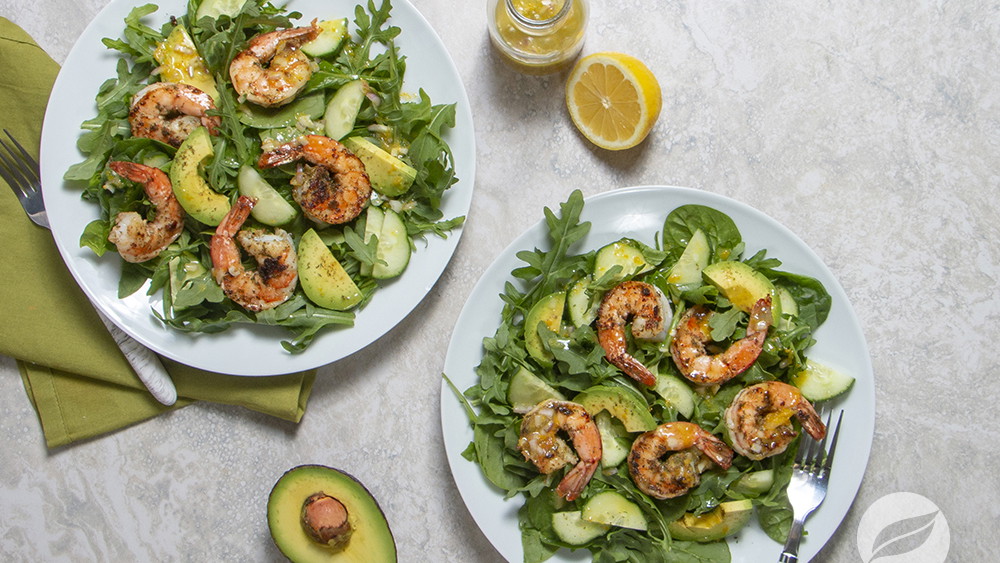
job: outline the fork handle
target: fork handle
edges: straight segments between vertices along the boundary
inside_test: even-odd
[[[123,331],[102,313],[98,311],[99,316],[128,362],[133,368],[140,380],[150,392],[153,397],[161,403],[168,406],[173,405],[177,399],[177,390],[168,373],[163,366],[156,354],[133,339]]]
[[[778,560],[779,563],[798,563],[798,549],[801,541],[804,525],[805,516],[794,519],[790,528],[784,547],[783,551]]]

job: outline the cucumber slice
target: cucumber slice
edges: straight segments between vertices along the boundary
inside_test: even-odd
[[[317,36],[310,41],[303,44],[300,48],[305,54],[315,57],[325,56],[331,54],[339,48],[347,34],[347,18],[328,20],[321,21],[317,25],[320,31]]]
[[[528,412],[539,403],[548,399],[565,400],[565,396],[560,392],[522,366],[512,377],[508,387],[507,399],[515,413],[522,414]]]
[[[255,198],[257,202],[250,213],[257,220],[267,225],[274,226],[282,225],[291,221],[298,215],[298,211],[277,192],[254,168],[244,164],[239,170],[237,181],[240,194]]]
[[[574,327],[579,327],[588,325],[594,322],[596,318],[600,304],[600,295],[587,287],[593,279],[589,276],[575,282],[570,289],[567,296],[567,303],[570,319]]]
[[[648,527],[646,519],[638,505],[628,500],[618,492],[609,490],[599,493],[588,500],[580,513],[583,520],[607,525],[645,531]]]
[[[691,418],[694,412],[695,401],[694,392],[688,384],[679,378],[670,374],[661,373],[657,375],[657,379],[653,389],[660,396],[671,406],[675,407],[676,411],[687,419]]]
[[[791,327],[792,323],[788,316],[793,317],[797,317],[799,313],[798,305],[793,295],[786,289],[782,287],[776,287],[776,295],[780,305],[781,319],[778,325],[782,330],[787,330]]]
[[[774,482],[774,469],[765,469],[744,474],[731,485],[732,490],[741,494],[758,496],[767,493],[771,488]]]
[[[366,223],[364,237],[363,239],[365,243],[369,242],[373,236],[379,237],[384,221],[384,213],[381,208],[371,205],[366,212]],[[365,263],[360,266],[360,274],[369,278],[372,274],[373,266]]]
[[[568,512],[556,512],[552,514],[552,522],[553,530],[559,539],[570,545],[583,545],[605,534],[611,529],[609,525],[587,521],[582,518],[581,511],[570,511]]]
[[[811,359],[807,359],[804,369],[792,377],[791,383],[798,387],[804,397],[812,402],[827,400],[843,394],[851,388],[854,382],[855,378],[826,365],[815,361]]]
[[[711,249],[706,236],[702,230],[698,229],[692,235],[687,245],[678,260],[669,270],[667,281],[675,285],[702,284],[702,272],[709,262]]]
[[[232,17],[240,11],[247,0],[203,0],[196,13],[195,19],[196,21],[204,17],[218,18],[219,16],[224,15]]]
[[[346,83],[338,89],[327,104],[324,115],[326,136],[339,141],[353,130],[355,122],[368,87],[364,81],[359,79]]]
[[[274,129],[294,127],[303,119],[315,120],[321,117],[325,111],[324,98],[321,92],[300,97],[287,105],[276,108],[266,108],[252,104],[243,104],[239,106],[238,117],[242,124],[258,129]]]
[[[607,411],[600,411],[593,418],[601,436],[602,448],[602,456],[601,461],[602,467],[606,468],[615,467],[624,461],[628,455],[630,447],[626,445],[615,429],[612,415]]]
[[[616,265],[622,267],[614,277],[614,281],[619,281],[650,270],[654,267],[647,262],[640,249],[628,239],[623,239],[606,245],[597,251],[595,259],[594,279],[600,280],[606,274]]]
[[[400,215],[390,209],[385,209],[383,223],[378,235],[377,257],[385,262],[374,265],[371,276],[376,279],[389,279],[400,275],[405,269],[408,264],[411,253],[410,243],[405,224]]]

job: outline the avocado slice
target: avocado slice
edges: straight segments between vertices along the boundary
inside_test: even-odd
[[[749,522],[753,513],[753,506],[752,501],[746,499],[720,503],[716,508],[708,512],[697,516],[692,513],[686,513],[679,519],[668,524],[668,529],[673,539],[684,541],[707,542],[716,541],[736,533]]]
[[[573,401],[583,406],[592,417],[597,415],[600,411],[605,410],[622,422],[628,432],[644,432],[652,430],[658,425],[650,413],[648,405],[643,397],[635,391],[625,387],[598,385],[587,389],[576,396]]]
[[[561,327],[566,298],[566,292],[556,292],[542,298],[534,304],[525,316],[524,326],[525,332],[525,347],[530,356],[534,358],[543,366],[551,366],[554,358],[551,352],[546,349],[538,332],[538,327],[542,322],[551,330],[558,333]]]
[[[523,414],[528,412],[539,403],[545,400],[553,399],[562,401],[566,399],[564,395],[534,374],[522,366],[512,377],[508,386],[508,400],[514,412]]]
[[[349,309],[362,301],[363,295],[355,283],[317,233],[313,229],[309,229],[301,237],[298,248],[298,273],[300,282],[307,297],[316,304],[324,308],[341,311]]]
[[[368,140],[361,137],[353,136],[342,140],[343,144],[363,162],[373,189],[386,197],[397,197],[403,195],[411,186],[417,177],[417,171],[400,159]]]
[[[750,313],[757,301],[766,297],[771,296],[772,317],[776,320],[781,318],[781,301],[776,295],[775,287],[767,277],[744,262],[732,261],[724,261],[708,265],[701,271],[704,278],[717,288],[733,305],[746,313]]]
[[[199,167],[203,161],[214,155],[210,134],[206,127],[199,127],[190,133],[177,150],[169,174],[174,193],[182,208],[191,216],[205,225],[214,226],[218,225],[230,210],[230,202],[228,197],[213,190],[199,172]]]
[[[384,514],[371,493],[355,477],[336,469],[319,465],[301,465],[288,471],[275,483],[268,500],[267,511],[268,525],[273,541],[283,554],[295,563],[338,561],[353,562],[381,561],[395,562],[397,557],[395,542]]]

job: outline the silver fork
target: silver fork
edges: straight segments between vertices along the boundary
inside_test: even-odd
[[[828,452],[825,446],[831,433],[829,417],[827,421],[827,432],[822,441],[818,442],[804,435],[795,459],[791,479],[787,489],[787,495],[793,510],[794,518],[782,554],[778,559],[779,563],[796,563],[805,520],[822,502],[826,495],[833,461],[844,411],[840,411],[836,425],[833,429]]]
[[[12,189],[32,222],[46,229],[50,229],[42,195],[38,163],[8,131],[3,129],[11,144],[0,138],[0,175]],[[154,398],[166,405],[175,404],[177,397],[177,390],[156,354],[130,337],[107,318],[98,310],[99,316],[132,367]]]

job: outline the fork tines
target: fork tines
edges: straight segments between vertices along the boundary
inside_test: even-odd
[[[33,168],[27,164],[37,162],[11,134],[8,130],[4,128],[4,132],[15,149],[0,137],[0,145],[4,150],[0,152],[0,176],[15,190],[25,194],[29,191],[33,191],[40,181],[37,167]]]
[[[830,439],[832,414],[827,416],[826,427],[827,431],[822,440],[818,441],[809,439],[805,444],[801,444],[796,455],[794,466],[808,472],[825,477],[832,467],[836,447],[843,415],[843,410],[841,410],[835,427],[833,427],[833,435]],[[831,447],[827,450],[826,445],[829,438]]]

